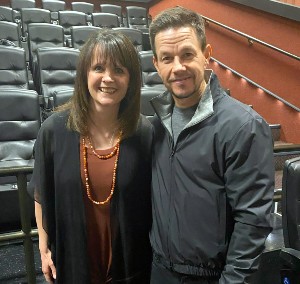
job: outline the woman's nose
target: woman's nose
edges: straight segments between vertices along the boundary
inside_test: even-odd
[[[109,71],[105,71],[105,74],[104,72],[102,80],[105,82],[112,82],[113,80],[113,76],[111,72]]]

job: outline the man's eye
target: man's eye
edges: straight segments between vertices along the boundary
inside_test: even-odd
[[[162,62],[165,62],[166,63],[171,61],[171,57],[169,56],[165,56],[161,58]]]
[[[191,58],[193,57],[193,54],[189,52],[188,52],[184,54],[184,58],[188,58],[186,59]]]

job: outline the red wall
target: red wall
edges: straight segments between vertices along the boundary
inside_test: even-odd
[[[207,40],[213,47],[213,57],[267,89],[300,108],[300,62],[256,43],[249,47],[248,40],[210,23],[206,28]],[[151,7],[149,11],[152,16],[169,7],[179,5],[192,9],[207,17],[266,42],[300,57],[300,23],[225,0],[162,0]],[[217,64],[212,62],[210,66],[218,75],[223,86],[230,89],[232,96],[245,103],[249,104],[271,124],[281,124],[281,140],[300,144],[300,113],[285,105],[264,92],[222,68]]]

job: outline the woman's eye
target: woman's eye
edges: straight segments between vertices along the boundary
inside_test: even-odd
[[[94,70],[97,72],[102,72],[104,69],[102,66],[98,65],[99,66],[95,66]]]
[[[119,74],[123,74],[124,72],[125,71],[121,68],[119,67],[116,67],[115,70],[116,73]]]

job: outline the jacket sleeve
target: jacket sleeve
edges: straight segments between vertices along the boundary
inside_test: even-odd
[[[258,117],[247,122],[237,131],[228,144],[226,148],[226,158],[225,184],[227,197],[231,207],[234,220],[234,226],[229,245],[225,266],[219,281],[220,284],[237,284],[246,283],[254,271],[258,269],[260,255],[263,251],[266,238],[271,231],[270,222],[270,217],[274,188],[274,176],[273,145],[270,128],[262,118]]]

